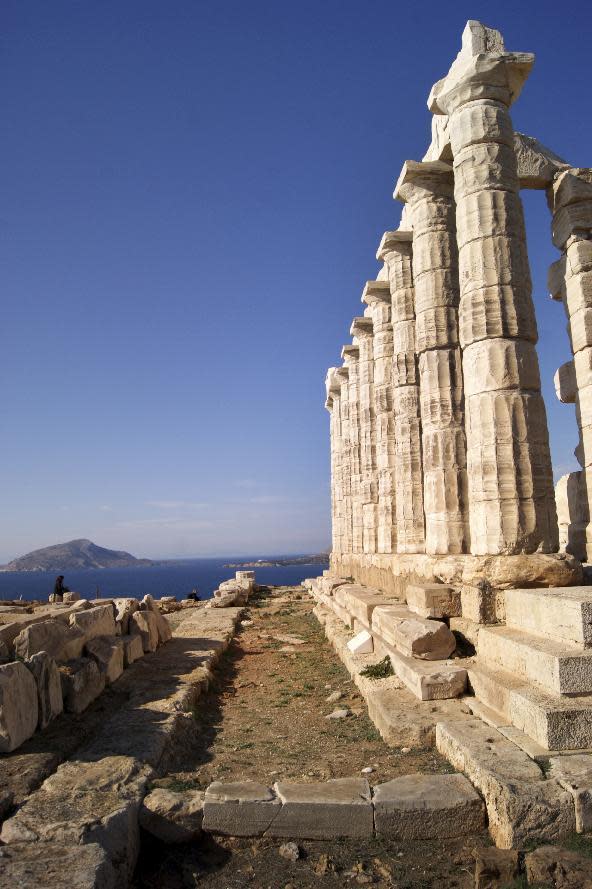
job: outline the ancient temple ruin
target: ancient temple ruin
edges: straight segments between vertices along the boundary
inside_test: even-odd
[[[403,206],[399,228],[384,234],[376,250],[381,270],[362,290],[363,313],[353,319],[341,366],[329,368],[326,381],[331,441],[332,545],[331,570],[309,583],[317,616],[347,666],[359,655],[389,660],[402,691],[368,699],[368,709],[384,736],[398,739],[400,722],[423,743],[432,731],[439,751],[472,781],[487,803],[490,831],[497,845],[509,847],[531,839],[552,839],[572,829],[590,830],[592,823],[592,588],[585,584],[584,562],[592,559],[592,171],[573,167],[530,136],[515,132],[509,112],[533,67],[533,54],[507,51],[500,32],[469,20],[462,36],[462,47],[447,75],[433,86],[427,104],[433,115],[431,143],[423,159],[404,162],[393,195]],[[520,191],[524,188],[546,190],[553,243],[562,255],[549,270],[549,293],[565,307],[573,358],[556,372],[555,387],[560,401],[575,404],[579,435],[575,454],[582,469],[563,477],[554,490],[547,420],[536,349],[537,331]],[[405,703],[408,692],[421,701],[433,701],[432,715]]]

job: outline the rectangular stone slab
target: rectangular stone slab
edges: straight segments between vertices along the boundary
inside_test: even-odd
[[[267,831],[268,836],[289,838],[316,839],[343,837],[371,837],[373,833],[373,811],[369,786],[366,780],[354,778],[344,778],[309,784],[290,784],[279,781],[274,787],[277,796],[283,805]]]
[[[376,607],[372,615],[372,632],[380,637],[383,641],[399,650],[403,655],[428,660],[442,660],[448,658],[457,645],[454,636],[446,625],[440,621],[422,618],[404,606],[387,606]]]
[[[280,809],[280,802],[269,787],[255,782],[244,781],[228,783],[214,782],[206,789],[204,803],[202,829],[206,832],[223,835],[241,837],[262,836],[276,817]]]
[[[455,592],[452,588],[443,584],[431,584],[427,583],[422,585],[408,584],[405,592],[408,609],[425,618],[460,617],[461,613],[460,593]]]
[[[363,624],[366,629],[370,628],[372,615],[375,607],[394,603],[398,601],[377,590],[350,584],[337,588],[334,592],[334,597],[337,603],[351,615]]]
[[[583,694],[592,693],[592,649],[585,649],[567,642],[558,641],[528,633],[509,627],[495,627],[485,626],[480,629],[478,644],[478,657],[486,664],[503,669],[526,681],[530,681],[552,694]]]
[[[412,657],[405,656],[391,646],[384,645],[396,675],[419,700],[440,700],[458,697],[464,693],[467,681],[467,673],[466,669],[448,661],[422,661]]]
[[[485,808],[482,800],[464,775],[409,774],[376,786],[373,793],[376,835],[395,839],[410,840],[461,837],[480,832],[484,828]]]
[[[505,609],[507,626],[569,642],[569,643],[592,646],[592,587],[565,587],[549,589],[510,589],[505,591]]]

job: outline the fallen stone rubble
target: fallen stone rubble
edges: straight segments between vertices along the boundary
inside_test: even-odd
[[[59,863],[70,869],[67,882],[69,889],[119,889],[129,884],[139,852],[140,818],[146,823],[144,798],[173,741],[192,721],[192,712],[202,691],[209,685],[214,664],[230,643],[243,609],[235,608],[213,611],[200,607],[189,610],[169,643],[150,658],[145,657],[131,664],[116,683],[127,698],[125,706],[104,721],[99,731],[29,795],[1,825],[0,868],[5,884],[35,889],[66,886]],[[193,806],[180,812],[178,829],[190,830],[189,824],[200,816]]]
[[[206,608],[219,608],[240,606],[247,604],[250,594],[254,591],[255,585],[255,572],[250,570],[240,570],[236,572],[235,578],[221,583],[218,588],[214,591],[213,596],[206,604]]]
[[[146,595],[141,602],[128,598],[90,602],[70,593],[70,600],[16,615],[12,612],[4,613],[9,619],[0,625],[0,642],[5,648],[5,663],[0,664],[0,753],[9,753],[19,748],[37,729],[43,730],[64,710],[75,713],[82,713],[109,683],[116,682],[129,664],[171,639],[171,629],[152,596]]]

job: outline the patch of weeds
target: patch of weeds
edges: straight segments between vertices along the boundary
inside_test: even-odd
[[[256,745],[252,742],[243,742],[236,745],[236,750],[252,749]]]
[[[175,792],[181,792],[195,789],[199,787],[198,781],[192,779],[188,780],[172,779],[167,786],[166,789]]]
[[[388,677],[394,675],[392,664],[389,657],[387,655],[384,659],[373,665],[369,665],[360,671],[360,675],[370,679],[379,679]]]
[[[551,764],[549,759],[542,759],[536,761],[546,779],[549,775],[551,770]]]
[[[574,833],[566,838],[562,843],[565,848],[569,850],[577,853],[586,857],[592,858],[592,836]]]

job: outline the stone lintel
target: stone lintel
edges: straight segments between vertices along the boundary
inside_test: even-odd
[[[454,177],[452,166],[440,160],[426,161],[419,162],[407,159],[404,164],[394,190],[393,197],[404,202],[410,200],[415,190],[444,195],[453,197]]]
[[[409,230],[396,230],[394,231],[385,232],[381,240],[376,256],[377,260],[385,261],[389,254],[396,252],[402,253],[408,255],[413,239],[413,233]]]
[[[360,316],[353,319],[350,329],[350,333],[353,337],[372,336],[373,332],[373,324],[372,319],[364,316]]]
[[[514,132],[514,149],[517,161],[517,165],[520,187],[527,189],[538,189],[542,190],[548,188],[559,171],[569,169],[570,165],[535,138],[519,132]]]
[[[375,280],[373,281],[367,281],[362,294],[361,301],[367,305],[371,305],[378,302],[390,303],[391,299],[390,284],[388,280]]]

